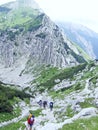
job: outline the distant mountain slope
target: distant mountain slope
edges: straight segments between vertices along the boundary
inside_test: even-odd
[[[84,26],[71,23],[66,22],[62,23],[64,22],[57,22],[58,25],[63,29],[65,33],[71,41],[75,42],[76,43],[84,50],[85,50],[85,53],[86,51],[89,55],[90,56],[93,58],[97,58],[98,60],[98,34]]]

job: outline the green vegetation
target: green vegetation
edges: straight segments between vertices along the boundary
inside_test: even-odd
[[[65,120],[66,112],[64,111],[60,111],[56,110],[55,112],[54,110],[54,116],[55,116],[58,123],[63,122]]]
[[[46,67],[48,68],[43,69],[40,74],[40,76],[34,81],[36,82],[43,83],[48,80],[55,75],[59,73],[60,70],[56,67],[48,67],[50,68]]]
[[[84,55],[82,56],[86,58],[85,59],[89,62],[92,60],[90,56],[89,58],[89,56],[80,46],[75,43],[73,43],[80,53],[80,54]]]
[[[79,104],[81,107],[82,108],[94,107],[95,106],[93,100],[95,99],[91,98],[86,98],[84,102],[80,102]]]
[[[25,31],[31,31],[29,32],[37,30],[41,25],[42,23],[42,21],[44,14],[40,14],[42,15],[39,15],[33,19],[25,23],[23,26],[25,29]]]
[[[0,112],[10,112],[10,114],[13,110],[13,104],[11,104],[11,100],[13,100],[15,96],[16,97],[17,97],[23,100],[24,98],[28,98],[32,97],[28,94],[27,94],[23,91],[15,90],[17,89],[12,89],[8,87],[5,86],[7,85],[1,84],[0,85]]]
[[[56,118],[58,122],[58,123],[61,122],[62,122],[66,119],[64,118],[69,118],[73,117],[75,113],[74,112],[71,107],[71,105],[68,105],[67,108],[60,110],[56,110],[54,111],[54,115]],[[59,109],[59,107],[54,107],[57,109]]]
[[[77,82],[77,83],[67,88],[61,88],[60,90],[56,91],[50,91],[49,94],[53,99],[56,98],[60,99],[64,99],[66,95],[70,94],[70,93],[78,90],[82,90],[83,89],[85,85],[83,83]]]
[[[12,113],[10,113],[4,112],[0,113],[0,122],[2,122],[10,120],[16,117],[20,116],[21,111],[18,105],[17,107],[15,107]]]
[[[89,81],[92,82],[95,86],[96,84],[98,81],[97,82],[98,76],[98,75],[95,76]]]
[[[23,121],[21,121],[14,123],[13,121],[13,123],[3,127],[0,127],[0,130],[18,130],[20,127],[21,129],[22,130],[26,129],[25,128],[25,124],[24,126]]]
[[[65,115],[69,117],[73,117],[74,115],[74,114],[73,110],[72,110],[70,105],[69,105],[66,110],[66,111]]]
[[[40,109],[36,109],[38,110],[30,110],[29,112],[36,117],[38,117],[41,113],[42,110]]]
[[[59,79],[61,81],[65,79],[72,79],[74,75],[81,71],[85,69],[86,65],[86,64],[87,63],[83,64],[73,67],[64,69],[65,70],[58,70],[54,68],[52,69],[51,67],[51,72],[49,69],[49,73],[47,70],[43,71],[39,77],[35,80],[38,84],[39,82],[39,85],[37,86],[40,90],[40,88],[44,88],[44,91],[46,87],[49,91],[54,85],[58,84],[54,81],[57,79]],[[54,70],[55,70],[53,74],[52,71]]]
[[[94,62],[89,63],[91,64],[87,64],[86,69],[84,72],[85,73],[82,77],[81,80],[87,79],[90,78],[91,80],[89,81],[91,81],[95,84],[97,81],[97,76],[98,78],[97,74],[98,70],[98,66],[96,66]],[[92,66],[93,68],[91,71]]]
[[[80,90],[84,88],[83,85],[82,86],[80,82],[77,82],[75,85],[71,86],[68,88],[61,88],[59,91],[63,92],[68,90],[68,91],[72,92],[73,91]]]
[[[54,98],[63,99],[64,99],[65,94],[64,96],[63,93],[56,91],[50,91],[48,92],[50,96],[54,99]]]
[[[94,62],[90,62],[87,67],[89,71],[92,67],[95,67],[95,63]]]
[[[22,7],[14,10],[10,10],[9,13],[5,12],[0,12],[0,36],[3,36],[5,34],[7,35],[7,39],[13,41],[14,41],[17,36],[21,33],[26,33],[28,31],[34,31],[40,27],[42,23],[42,21],[44,14],[40,14],[40,16],[38,10],[31,8],[27,8],[29,7],[25,8]],[[45,38],[45,35],[43,34],[41,34],[37,36],[40,36],[38,37]],[[18,43],[15,42],[15,45],[18,46]],[[28,41],[27,44],[29,44]]]
[[[38,10],[35,10],[31,8],[19,8],[15,10],[11,10],[9,13],[3,12],[4,13],[0,12],[0,29],[4,29],[3,30],[9,27],[17,27],[15,26],[19,27],[17,26],[22,25],[31,20],[34,20],[35,18],[38,14]]]
[[[87,71],[86,70],[85,75],[82,76],[82,79],[87,79],[93,76],[93,72],[89,71]]]
[[[48,120],[44,120],[46,121],[42,121],[41,120],[40,125],[44,126],[46,122],[47,124]]]
[[[61,130],[98,130],[98,117],[91,117],[93,118],[85,119],[79,119],[73,122],[74,123],[66,124],[62,127],[64,128],[58,129]]]
[[[82,56],[78,55],[74,52],[71,50],[71,55],[75,56],[73,57],[78,61],[76,62],[82,63],[86,62],[84,58]]]

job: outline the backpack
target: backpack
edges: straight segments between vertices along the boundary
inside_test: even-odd
[[[32,117],[30,118],[28,118],[28,124],[33,125],[34,121],[34,118]]]
[[[50,107],[53,107],[53,102],[50,102]]]

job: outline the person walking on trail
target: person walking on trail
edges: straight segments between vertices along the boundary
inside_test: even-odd
[[[51,112],[53,108],[53,102],[50,102],[49,105]]]
[[[30,115],[27,121],[28,121],[29,130],[32,130],[32,126],[33,126],[35,119],[33,118],[35,118],[33,114],[32,116]]]
[[[47,105],[47,101],[43,101],[43,108],[45,109]]]
[[[39,103],[40,109],[42,106],[42,100],[39,100],[38,105]]]

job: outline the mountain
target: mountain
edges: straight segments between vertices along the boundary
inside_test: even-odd
[[[98,34],[95,32],[82,25],[80,25],[68,22],[56,22],[63,30],[68,38],[72,41],[76,43],[86,52],[88,52],[86,53],[94,59],[97,59],[98,57],[98,50],[97,52],[98,48],[98,44],[97,46],[98,40]]]
[[[80,63],[82,63],[89,60],[90,58],[82,50],[73,43],[67,39],[63,33],[58,26],[53,23],[48,16],[45,15],[37,5],[33,1],[29,0],[17,0],[16,2],[12,2],[4,5],[0,7],[1,10],[0,15],[0,52],[1,78],[3,81],[11,83],[16,83],[21,84],[19,83],[24,81],[20,81],[25,77],[24,74],[30,74],[30,80],[32,79],[32,75],[31,73],[38,68],[49,65],[55,67],[61,67],[59,68],[66,67],[76,65]],[[7,76],[10,75],[11,77]]]

